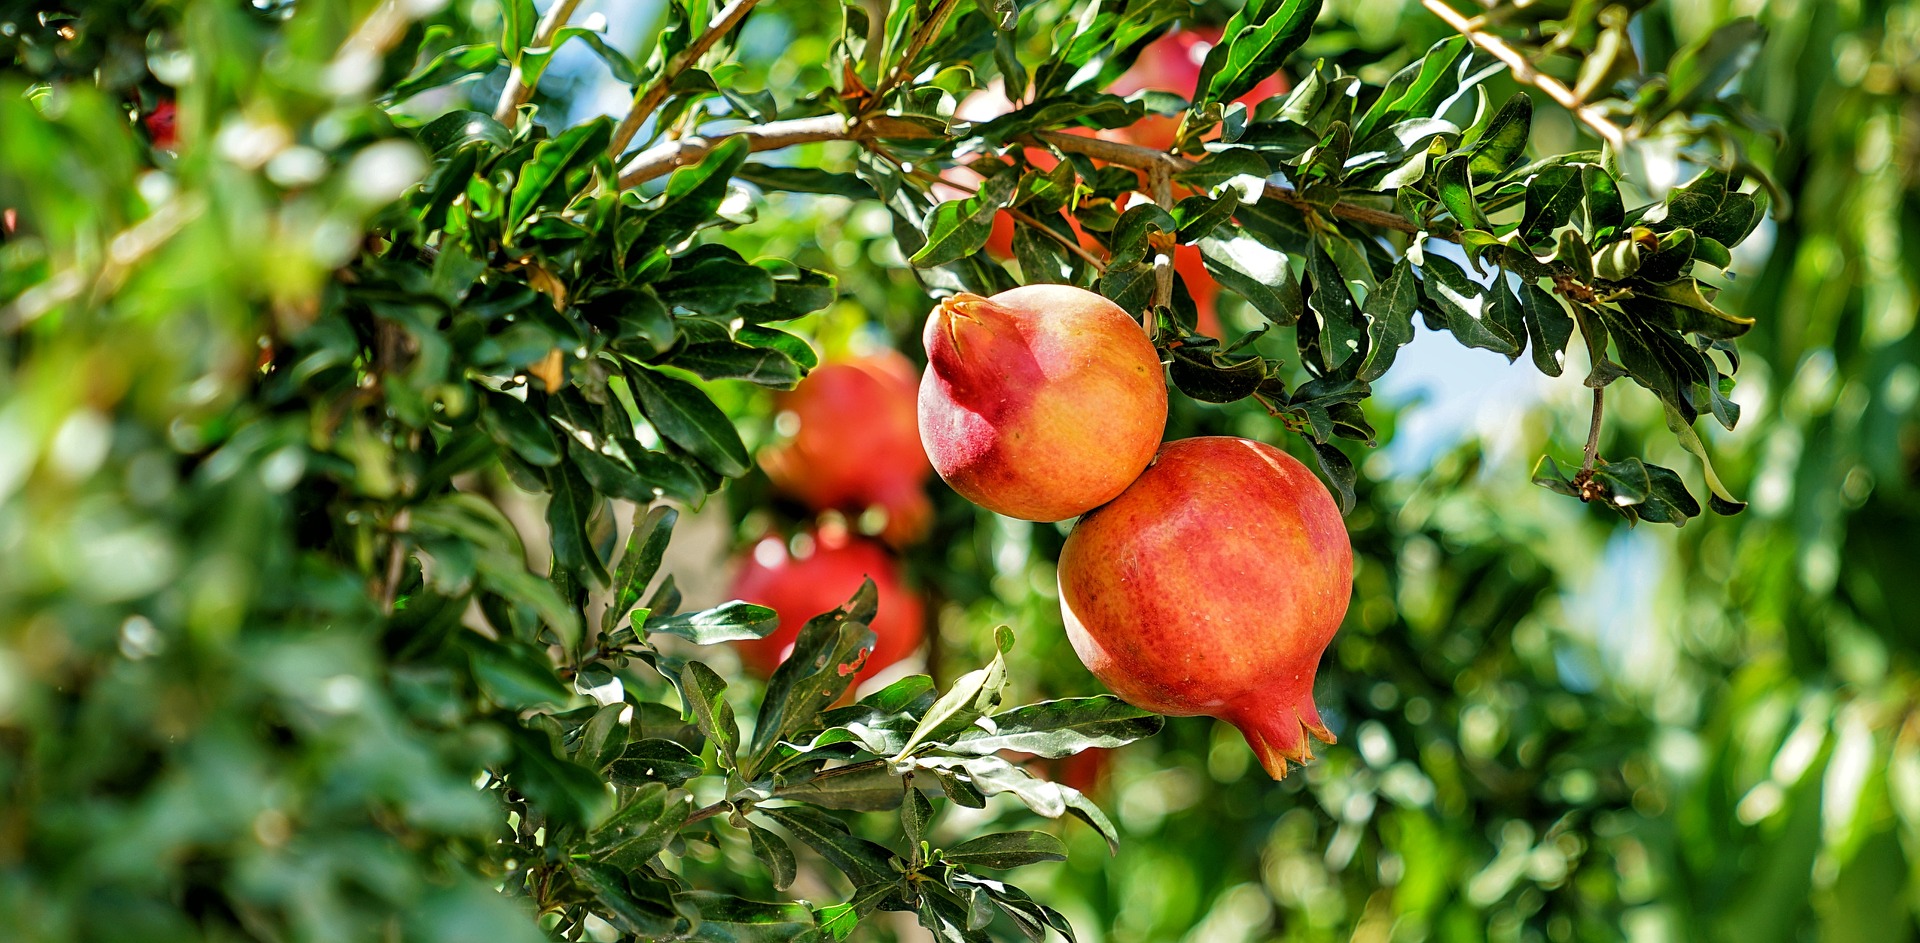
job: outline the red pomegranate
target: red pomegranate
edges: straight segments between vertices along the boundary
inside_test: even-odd
[[[935,469],[962,496],[997,513],[1033,521],[1055,521],[1079,515],[1118,496],[1151,460],[1164,430],[1168,399],[1158,354],[1136,323],[1118,306],[1098,294],[1070,286],[1041,284],[1012,289],[989,298],[963,293],[941,302],[930,315],[923,335],[930,362],[921,384],[919,422],[922,441]]]
[[[1082,518],[1062,548],[1059,571],[1063,615],[1069,639],[1088,669],[1124,699],[1144,709],[1175,715],[1210,715],[1239,727],[1270,776],[1283,779],[1289,763],[1312,759],[1307,733],[1329,743],[1335,740],[1320,719],[1311,694],[1318,662],[1345,614],[1352,589],[1352,551],[1341,515],[1326,487],[1298,461],[1270,445],[1233,437],[1202,437],[1171,442],[1123,495]]]
[[[169,99],[158,102],[151,112],[142,117],[142,123],[148,132],[153,146],[159,150],[174,151],[178,145],[176,125],[177,115],[177,107],[174,101]]]
[[[825,527],[799,543],[812,545],[800,556],[791,555],[784,541],[774,536],[765,537],[746,554],[730,591],[734,597],[774,609],[779,615],[779,627],[765,638],[735,643],[745,664],[763,676],[770,675],[789,652],[801,629],[809,619],[843,606],[869,577],[875,582],[878,610],[871,627],[878,641],[856,677],[862,682],[918,650],[923,634],[923,608],[920,599],[902,583],[897,562],[877,543]]]
[[[923,487],[932,470],[919,443],[915,404],[916,382],[912,365],[899,353],[889,350],[877,355],[821,364],[792,391],[776,397],[781,425],[794,424],[786,440],[761,452],[760,461],[776,488],[817,510],[841,510],[857,515],[871,506],[882,507],[888,514],[882,537],[899,547],[925,536],[933,510]]]

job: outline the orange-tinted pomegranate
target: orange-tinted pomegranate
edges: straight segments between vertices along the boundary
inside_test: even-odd
[[[1081,519],[1062,549],[1059,572],[1063,614],[1069,639],[1087,667],[1117,694],[1140,708],[1175,715],[1210,715],[1238,726],[1271,776],[1284,778],[1288,762],[1302,763],[1312,758],[1307,734],[1333,742],[1314,705],[1312,689],[1318,662],[1345,614],[1352,591],[1352,549],[1337,506],[1324,485],[1303,465],[1277,448],[1238,437],[1205,437],[1170,442],[1126,493]]]
[[[986,298],[964,293],[939,303],[929,317],[923,336],[930,360],[920,390],[919,424],[922,441],[936,471],[962,496],[995,512],[1027,520],[1055,521],[1079,515],[1118,496],[1151,460],[1165,428],[1167,396],[1157,351],[1123,309],[1095,293],[1066,285],[1029,285]]]

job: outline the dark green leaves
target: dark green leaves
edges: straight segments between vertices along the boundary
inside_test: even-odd
[[[748,455],[732,423],[697,386],[645,366],[630,365],[625,374],[643,414],[663,438],[684,449],[716,473],[728,477],[737,477],[745,473],[749,465]]]
[[[946,862],[969,867],[1005,870],[1042,862],[1066,860],[1067,848],[1060,839],[1046,832],[1032,831],[1019,831],[981,836],[944,850],[942,857]]]
[[[564,206],[582,186],[582,175],[589,173],[595,161],[605,161],[604,153],[613,130],[611,120],[603,118],[568,129],[558,136],[535,147],[532,159],[521,168],[507,207],[507,219],[512,227],[524,225],[537,210]]]
[[[1002,173],[984,181],[977,193],[964,199],[940,204],[927,218],[926,242],[909,260],[914,266],[933,267],[950,263],[982,250],[990,234],[994,215],[1006,206],[1012,198],[1017,182],[1014,174]]]
[[[1320,0],[1273,0],[1265,3],[1249,3],[1229,19],[1220,42],[1208,52],[1197,81],[1196,105],[1232,101],[1281,68],[1287,57],[1304,42],[1321,6]]]
[[[770,608],[734,600],[711,609],[648,620],[644,627],[647,633],[659,632],[673,635],[704,645],[764,637],[779,626],[779,615]]]
[[[1046,757],[1062,757],[1093,748],[1110,748],[1156,734],[1164,722],[1162,717],[1135,708],[1110,695],[1042,702],[994,714],[987,725],[967,729],[950,741],[948,749],[959,754],[986,755],[1003,750],[1014,750]]]

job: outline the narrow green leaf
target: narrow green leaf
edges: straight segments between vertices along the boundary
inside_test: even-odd
[[[950,863],[970,867],[1005,870],[1042,862],[1066,860],[1067,846],[1053,834],[1037,831],[1017,831],[980,836],[943,851],[943,859]]]
[[[749,457],[732,423],[698,387],[643,365],[628,364],[626,373],[637,401],[646,418],[664,438],[688,452],[719,475],[739,478],[749,468]]]

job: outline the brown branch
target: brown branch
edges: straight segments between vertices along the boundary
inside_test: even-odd
[[[520,60],[524,58],[526,49],[550,46],[560,30],[565,27],[581,0],[556,0],[539,23],[531,40],[511,68],[493,117],[511,131],[517,122],[519,107],[530,100],[534,91],[534,84],[526,82]]]
[[[1155,289],[1152,308],[1167,306],[1172,303],[1174,280],[1172,257],[1177,243],[1172,237],[1165,237],[1165,244],[1155,246]],[[1157,205],[1170,213],[1173,208],[1172,170],[1164,163],[1156,163],[1148,172],[1152,197]],[[1143,326],[1150,340],[1157,340],[1158,316],[1150,309],[1142,313]]]
[[[630,188],[701,160],[726,138],[737,135],[747,137],[749,151],[757,152],[808,143],[842,140],[860,140],[864,128],[836,114],[743,127],[711,137],[698,136],[667,142],[637,154],[625,167],[619,180],[620,188]]]
[[[1553,77],[1540,73],[1526,57],[1495,36],[1480,31],[1479,18],[1467,19],[1441,0],[1422,0],[1423,6],[1446,23],[1457,32],[1507,65],[1515,81],[1539,89],[1590,127],[1617,152],[1623,148],[1627,140],[1626,133],[1597,109],[1581,100],[1573,91]]]
[[[958,4],[958,0],[941,0],[924,23],[916,31],[905,53],[894,70],[871,94],[869,101],[878,104],[887,93],[911,76],[912,64],[944,27],[947,20]]]
[[[1031,136],[1064,152],[1077,153],[1109,163],[1144,170],[1163,166],[1171,173],[1178,173],[1192,168],[1196,163],[1180,156],[1140,146],[1054,131],[1037,131]],[[1346,203],[1337,203],[1325,210],[1333,216],[1354,222],[1411,234],[1426,232],[1423,228],[1392,212]],[[1305,200],[1292,188],[1267,182],[1263,188],[1263,196],[1303,209],[1322,209]],[[1437,238],[1458,241],[1458,236],[1428,233]]]
[[[1054,240],[1087,263],[1097,272],[1104,274],[1106,270],[1105,262],[1089,252],[1075,240],[1054,230],[1032,215],[1016,207],[1009,206],[1004,209],[1010,216],[1025,223]]]
[[[637,92],[632,107],[614,133],[609,152],[616,157],[623,153],[649,117],[668,97],[672,83],[680,74],[697,61],[723,36],[735,28],[759,0],[731,0],[728,4],[715,15],[704,32],[697,36],[688,47],[672,57],[665,65],[660,75]]]

